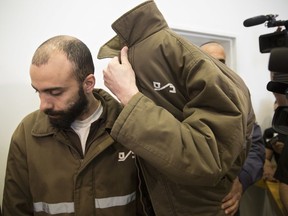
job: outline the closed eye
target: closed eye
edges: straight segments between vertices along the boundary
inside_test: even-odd
[[[32,86],[35,90],[35,93],[39,93],[42,92],[48,94],[52,96],[58,96],[62,95],[62,94],[64,91],[64,89],[60,87],[50,88],[42,90],[41,91],[36,88],[32,85]]]
[[[59,89],[55,89],[53,90],[49,90],[48,93],[53,96],[60,96],[63,92],[63,91]]]

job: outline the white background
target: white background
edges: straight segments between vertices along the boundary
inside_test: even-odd
[[[55,35],[64,34],[76,36],[87,44],[94,56],[96,71],[97,87],[105,88],[102,79],[102,69],[106,66],[107,60],[96,60],[99,47],[115,35],[110,25],[124,13],[143,2],[139,0],[109,0],[104,1],[86,0],[0,0],[0,97],[1,101],[0,116],[1,121],[0,128],[0,203],[2,199],[3,183],[10,138],[19,121],[28,113],[38,108],[39,101],[37,95],[30,86],[29,69],[31,58],[36,48],[45,40]],[[278,20],[288,20],[288,0],[243,0],[239,1],[223,0],[203,0],[199,1],[185,0],[155,0],[158,7],[163,14],[170,27],[215,34],[234,36],[236,40],[237,73],[244,79],[251,92],[255,112],[259,123],[263,129],[269,126],[271,119],[274,99],[271,93],[266,91],[266,85],[269,80],[268,64],[269,54],[261,54],[259,50],[258,37],[263,34],[271,33],[277,29],[268,28],[263,25],[246,28],[242,24],[245,19],[258,15],[279,14]]]

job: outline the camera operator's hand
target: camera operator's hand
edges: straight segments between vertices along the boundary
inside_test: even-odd
[[[282,31],[282,27],[280,26],[278,26],[275,32],[281,32]]]
[[[275,152],[279,154],[281,154],[282,150],[283,150],[284,144],[282,141],[277,141],[273,143],[272,142],[272,147]]]
[[[268,181],[276,182],[278,181],[274,178],[274,174],[276,170],[276,166],[271,163],[273,162],[269,161],[271,160],[265,159],[265,162],[263,168],[263,180]]]

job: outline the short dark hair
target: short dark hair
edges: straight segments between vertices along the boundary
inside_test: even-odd
[[[42,43],[37,49],[34,54],[32,60],[32,64],[39,66],[47,63],[53,51],[58,51],[64,53],[69,61],[73,63],[74,69],[74,74],[78,82],[83,82],[89,74],[94,74],[94,70],[95,70],[92,56],[90,51],[88,47],[80,40],[74,37],[70,36],[63,35],[59,35],[51,38]]]

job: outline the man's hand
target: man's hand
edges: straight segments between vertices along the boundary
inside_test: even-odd
[[[233,182],[232,188],[231,188],[230,192],[226,195],[222,201],[222,205],[221,207],[225,212],[226,215],[233,216],[237,211],[239,209],[240,201],[243,191],[243,188],[241,182],[240,183],[238,176]]]
[[[263,168],[263,180],[268,181],[276,182],[278,181],[274,178],[274,174],[276,170],[276,165],[273,165],[270,160],[266,159],[265,158],[265,162]]]
[[[281,154],[284,147],[284,143],[281,141],[277,141],[274,143],[272,143],[272,147],[275,152],[279,154]]]
[[[103,74],[104,82],[105,86],[118,98],[123,105],[126,105],[129,101],[135,94],[139,92],[139,91],[136,85],[136,82],[134,70],[132,69],[131,65],[128,60],[128,46],[127,48],[126,46],[122,48],[121,53],[121,57],[120,61],[118,57],[114,57],[109,63],[106,69],[103,70]]]

